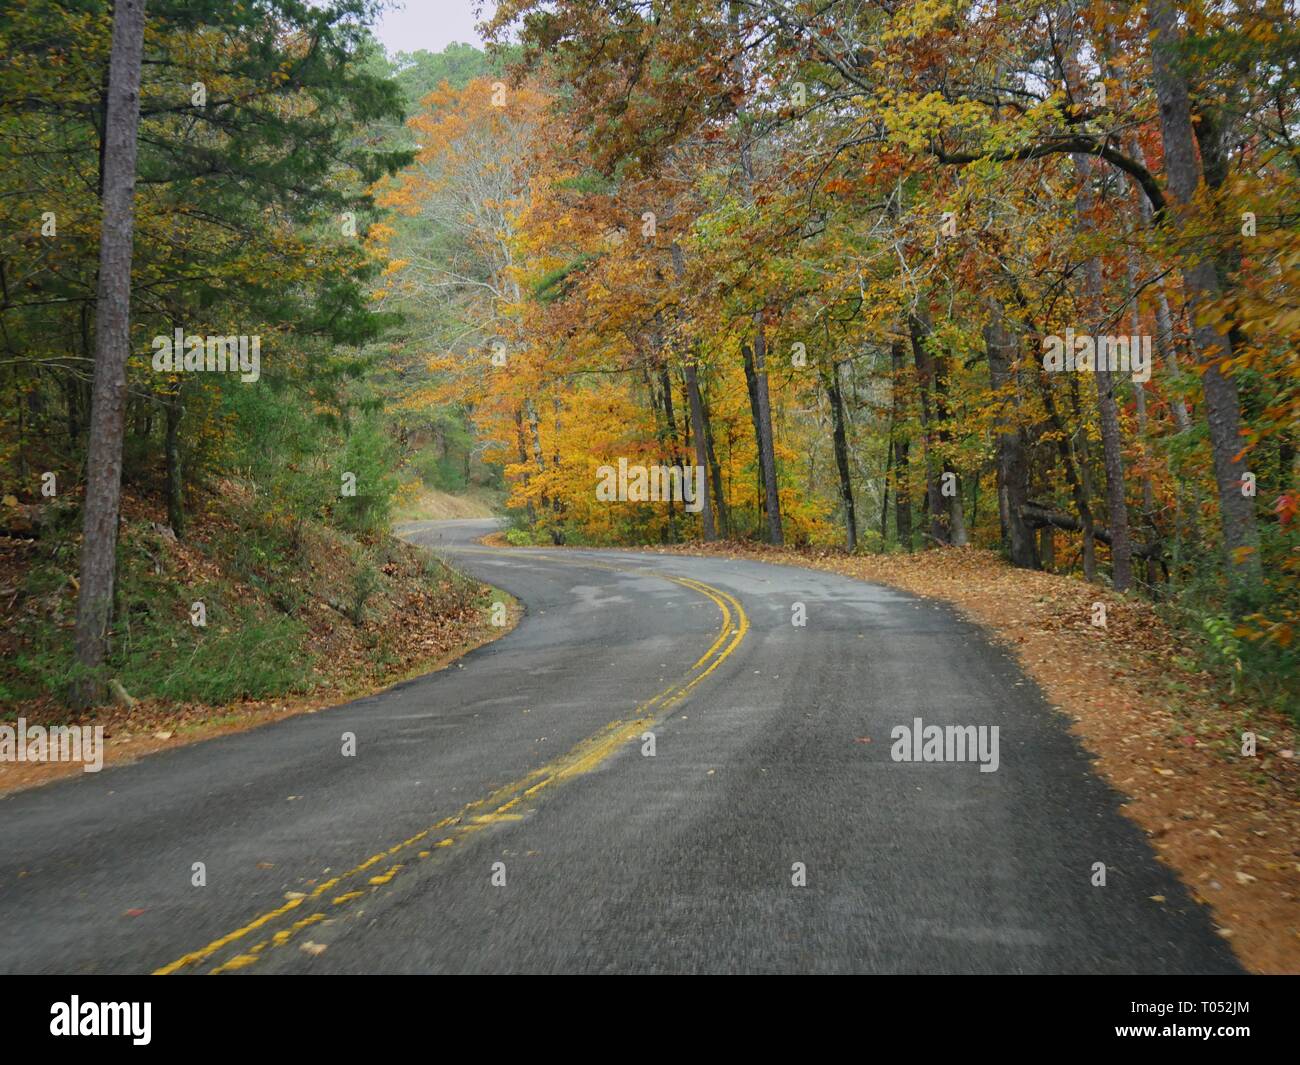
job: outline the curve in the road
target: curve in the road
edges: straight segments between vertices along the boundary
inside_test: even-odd
[[[599,766],[627,743],[640,739],[680,703],[742,644],[750,622],[740,602],[726,592],[690,578],[653,574],[709,598],[720,610],[721,622],[717,637],[684,676],[636,707],[630,720],[615,720],[550,763],[482,798],[466,804],[461,811],[367,858],[353,868],[316,886],[310,893],[293,898],[215,940],[156,969],[153,975],[171,975],[202,963],[255,933],[273,932],[246,949],[241,949],[209,971],[214,975],[246,968],[254,964],[269,950],[287,945],[301,932],[387,884],[411,862],[432,860],[462,839],[489,826],[522,818],[525,804],[539,799],[540,793]],[[584,564],[619,573],[619,567],[589,563]],[[502,554],[488,549],[474,549],[477,554]]]
[[[1005,650],[947,606],[835,574],[750,561],[617,551],[480,550],[489,522],[414,524],[404,534],[521,601],[526,613],[518,627],[441,671],[341,705],[0,798],[0,971],[28,973],[239,972],[967,972],[1194,973],[1242,971],[1203,907],[1159,860],[1058,714]],[[1000,726],[1000,768],[894,761],[890,729],[918,718],[940,726]],[[340,736],[356,737],[355,757],[341,757]],[[645,730],[656,735],[653,752],[631,743]],[[206,864],[205,885],[190,879],[196,861]]]

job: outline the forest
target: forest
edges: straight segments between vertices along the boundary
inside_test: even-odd
[[[430,271],[420,248],[398,247],[395,287],[457,305],[470,333],[431,360],[442,396],[459,398],[508,479],[517,542],[606,543],[742,539],[878,553],[974,546],[995,550],[1017,567],[1067,573],[1164,604],[1224,665],[1259,676],[1294,675],[1300,556],[1296,525],[1298,370],[1297,24],[1291,4],[935,3],[506,3],[491,22],[496,41],[523,48],[507,79],[488,76],[424,101],[416,169],[387,180],[381,202],[431,220],[459,242],[455,266]],[[708,470],[702,512],[635,501],[609,505],[592,492],[593,469],[616,460]]]
[[[874,555],[986,548],[1016,567],[1065,574],[1159,605],[1211,668],[1278,704],[1293,698],[1300,657],[1300,243],[1300,32],[1293,3],[892,0],[504,0],[485,17],[489,47],[388,55],[369,32],[373,1],[9,0],[0,12],[0,365],[4,535],[12,666],[0,692],[7,703],[50,693],[84,707],[134,660],[144,687],[198,695],[142,665],[167,659],[193,595],[182,589],[160,607],[159,556],[220,533],[229,564],[276,605],[227,604],[230,629],[268,648],[301,645],[296,588],[316,528],[346,534],[361,559],[425,490],[499,495],[512,544],[593,545],[745,542]],[[701,471],[699,501],[608,500],[598,471],[621,463]],[[268,653],[264,672],[199,695],[222,699],[297,684],[283,653]],[[358,617],[385,561],[375,557],[352,577]],[[185,632],[216,664],[231,657],[214,633]]]

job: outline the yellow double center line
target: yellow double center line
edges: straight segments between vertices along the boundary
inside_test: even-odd
[[[234,953],[208,972],[226,972],[250,966],[270,950],[288,943],[298,932],[337,913],[388,884],[405,867],[428,859],[487,826],[520,819],[527,803],[543,791],[597,768],[624,745],[663,720],[740,645],[749,628],[749,620],[738,600],[724,591],[690,578],[653,573],[711,599],[722,613],[722,623],[715,641],[692,666],[686,678],[673,684],[635,708],[630,719],[613,721],[557,759],[463,807],[461,811],[372,856],[351,869],[320,884],[311,891],[261,915],[241,927],[157,969],[153,975],[169,975],[211,960],[230,945],[241,944]],[[266,933],[281,922],[284,926],[256,941],[249,940],[255,932]],[[613,568],[588,562],[575,564]]]

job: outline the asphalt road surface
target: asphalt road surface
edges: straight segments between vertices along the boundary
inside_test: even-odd
[[[516,629],[446,669],[369,698],[15,794],[0,802],[0,972],[56,973],[463,972],[1238,972],[1238,966],[1203,910],[1160,863],[1044,698],[1005,654],[945,607],[835,575],[750,562],[612,551],[488,550],[474,544],[491,522],[414,523],[404,533],[521,600],[527,613]],[[919,718],[926,724],[999,726],[999,764],[893,761],[891,730]],[[356,756],[343,756],[344,733],[356,734]],[[1106,886],[1094,886],[1095,863],[1105,864]],[[196,862],[204,863],[206,886],[193,886]]]

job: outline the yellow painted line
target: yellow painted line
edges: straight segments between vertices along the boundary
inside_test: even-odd
[[[732,617],[730,609],[726,601],[713,594],[712,590],[700,586],[693,589],[709,596],[719,607],[723,615],[722,629],[714,642],[692,666],[692,670],[700,668],[713,654],[730,633]],[[693,586],[684,581],[677,581],[688,587]]]
[[[402,863],[397,863],[386,872],[370,878],[368,882],[373,886],[377,886],[389,883],[403,867]]]
[[[214,975],[243,968],[256,962],[264,949],[270,944],[281,946],[288,942],[298,931],[325,918],[325,913],[315,913],[297,922],[289,928],[276,932],[272,937],[257,944],[245,953],[236,955],[223,964],[212,969],[208,975]]]
[[[319,897],[339,884],[341,880],[363,871],[386,855],[381,854],[373,856],[354,869],[320,884],[309,895],[290,900],[280,907],[256,918],[247,924],[200,949],[185,955],[155,971],[153,975],[169,975],[188,965],[205,960],[220,949],[298,907],[304,902]],[[437,824],[417,834],[402,844],[397,845],[397,849],[418,841],[452,823],[456,818],[447,818]]]
[[[230,933],[155,970],[153,975],[168,975],[212,957],[215,953],[298,907],[313,900],[391,856],[450,828],[452,833],[431,844],[435,848],[451,847],[455,841],[488,825],[522,819],[506,811],[545,788],[591,771],[644,731],[659,722],[738,647],[749,630],[749,620],[740,602],[728,593],[693,579],[646,571],[616,571],[648,574],[675,582],[712,600],[724,617],[717,639],[688,672],[696,674],[686,682],[676,682],[637,707],[631,720],[610,722],[599,732],[579,742],[563,756],[481,799],[468,803],[456,816],[448,817],[360,863],[352,869],[316,886],[310,894],[296,898],[258,917]],[[281,946],[300,929],[324,917],[318,911],[209,971],[214,974],[254,964],[267,946]],[[332,899],[332,905],[344,904],[370,893],[365,889],[348,891]],[[400,865],[383,875],[370,878],[371,891],[392,879]],[[492,813],[466,819],[470,812],[484,806],[496,808]],[[615,570],[613,566],[589,562],[572,564]],[[699,668],[715,654],[707,668]]]

